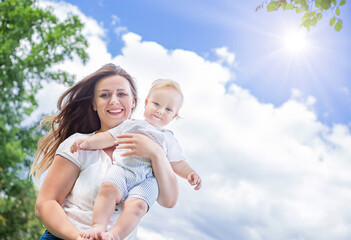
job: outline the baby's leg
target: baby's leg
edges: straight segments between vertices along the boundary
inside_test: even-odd
[[[93,210],[93,219],[92,228],[84,231],[79,234],[83,237],[89,238],[98,238],[98,235],[104,232],[111,216],[115,209],[115,205],[121,201],[122,197],[122,193],[120,189],[114,184],[109,182],[104,182],[101,186],[100,190],[97,197]]]
[[[123,210],[117,221],[115,225],[115,226],[108,232],[113,234],[114,238],[114,240],[118,240],[123,239],[131,233],[140,221],[141,219],[146,213],[148,209],[148,205],[144,200],[137,198],[129,198],[127,199],[126,199],[123,205]]]

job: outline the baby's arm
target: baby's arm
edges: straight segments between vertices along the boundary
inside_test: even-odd
[[[100,132],[86,138],[82,139],[76,139],[72,144],[69,150],[73,153],[79,150],[89,150],[104,149],[108,147],[110,147],[114,145],[115,140],[112,135],[108,132]]]
[[[199,190],[201,187],[201,179],[199,175],[192,169],[186,161],[182,160],[180,161],[172,162],[170,163],[174,172],[181,177],[187,179],[189,183],[193,186],[195,186],[194,190]]]

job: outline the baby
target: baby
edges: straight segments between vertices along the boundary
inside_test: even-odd
[[[149,208],[151,207],[156,200],[158,195],[158,186],[153,174],[150,160],[136,156],[121,157],[121,150],[116,149],[113,154],[113,164],[109,169],[103,181],[93,209],[93,227],[88,230],[82,231],[80,235],[83,239],[95,238],[99,235],[106,239],[112,239],[117,240],[122,239],[128,235],[135,227]],[[144,113],[145,121],[141,120],[126,120],[118,126],[107,131],[93,135],[84,139],[78,139],[71,145],[71,152],[75,152],[78,150],[101,149],[113,146],[117,138],[115,138],[117,134],[126,133],[140,133],[149,137],[163,148],[174,172],[181,177],[187,179],[196,191],[201,188],[201,181],[200,177],[188,164],[185,160],[180,147],[172,132],[163,128],[175,118],[177,117],[183,102],[183,95],[178,84],[171,80],[163,80],[161,79],[154,82],[145,101],[145,109]],[[116,203],[125,200],[124,207],[131,202],[127,199],[132,199],[137,206],[144,205],[146,208],[134,208],[137,213],[129,214],[124,210],[116,224],[109,232],[105,232],[107,223],[114,210]]]

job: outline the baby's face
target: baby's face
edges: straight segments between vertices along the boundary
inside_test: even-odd
[[[144,111],[145,120],[154,126],[159,127],[164,127],[176,117],[182,100],[182,96],[178,91],[173,88],[169,87],[164,87],[166,88],[161,88],[154,91],[145,102],[145,113]]]

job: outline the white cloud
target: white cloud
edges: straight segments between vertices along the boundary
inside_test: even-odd
[[[81,77],[97,69],[102,65],[111,61],[123,67],[136,78],[139,91],[140,104],[134,117],[141,118],[143,110],[143,101],[152,82],[158,78],[170,78],[179,82],[184,92],[185,101],[180,113],[183,119],[173,122],[170,126],[181,144],[189,162],[202,175],[203,187],[197,193],[184,180],[180,180],[180,194],[177,206],[171,210],[154,205],[142,220],[139,235],[141,240],[156,239],[237,239],[258,240],[262,239],[279,240],[315,239],[322,240],[332,239],[345,240],[351,238],[351,231],[349,227],[351,192],[351,161],[351,135],[348,127],[343,125],[329,127],[322,124],[311,109],[316,99],[310,96],[304,101],[298,101],[302,94],[297,90],[293,90],[291,99],[279,106],[261,102],[247,90],[233,84],[226,90],[224,86],[231,78],[232,72],[221,64],[234,62],[235,54],[230,59],[226,48],[222,52],[223,62],[211,62],[193,52],[180,49],[169,50],[155,42],[143,41],[141,36],[131,32],[123,35],[124,46],[121,54],[112,58],[106,47],[104,31],[101,26],[78,11],[90,29],[87,33],[90,45],[88,50],[92,57],[87,66],[82,66],[79,62],[65,63],[60,67]],[[47,111],[43,103],[50,104],[42,91],[40,104],[41,110]]]
[[[350,95],[349,89],[348,88],[344,86],[345,87],[341,87],[337,90],[346,95]]]
[[[304,102],[306,106],[310,107],[311,109],[314,106],[317,100],[315,97],[311,96],[308,96],[305,100],[302,91],[298,90],[300,89],[293,88],[292,90],[291,88],[291,99],[293,99],[297,101]]]
[[[138,239],[141,240],[145,240],[149,239],[156,240],[171,240],[171,239],[164,236],[162,236],[162,235],[152,231],[148,231],[148,230],[142,227],[141,226],[138,230]]]
[[[235,53],[231,52],[229,52],[227,47],[220,47],[222,48],[218,48],[214,49],[214,50],[216,54],[219,58],[219,62],[222,64],[225,63],[230,66],[232,66],[234,65],[235,57]]]
[[[123,33],[125,33],[129,30],[127,28],[123,26],[120,26],[116,28],[115,27],[114,31],[118,38],[119,37],[121,37],[119,36]]]
[[[316,101],[317,101],[315,97],[311,96],[309,96],[306,101],[306,106],[310,106],[311,107],[315,105]]]
[[[294,88],[292,89],[291,90],[291,98],[298,99],[302,96],[302,92],[298,89]]]
[[[112,20],[111,25],[113,26],[117,24],[118,23],[120,23],[120,18],[118,16],[114,15],[112,15]]]

